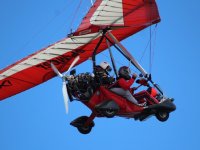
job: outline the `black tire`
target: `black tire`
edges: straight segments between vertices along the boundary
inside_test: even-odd
[[[169,112],[164,112],[160,111],[162,112],[157,112],[155,115],[158,120],[162,122],[164,122],[168,120],[169,116]]]
[[[84,125],[88,119],[90,117],[84,116],[81,117],[79,117],[79,125],[77,127],[78,131],[83,134],[89,134],[94,126],[95,125],[93,120],[89,126],[84,126]]]
[[[92,128],[92,126],[86,126],[88,127],[81,126],[76,128],[78,129],[78,131],[83,134],[89,134],[91,132]]]
[[[108,118],[112,118],[116,115],[117,111],[118,110],[107,109],[103,111],[103,115],[107,117]]]

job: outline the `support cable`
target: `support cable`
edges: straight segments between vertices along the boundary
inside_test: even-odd
[[[80,9],[82,2],[82,0],[80,0],[80,1],[72,17],[72,20],[70,24],[70,28],[72,31],[72,27],[77,16],[78,12]]]

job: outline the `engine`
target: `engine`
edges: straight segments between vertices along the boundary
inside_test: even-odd
[[[80,74],[72,76],[70,79],[68,79],[67,89],[68,87],[68,92],[70,95],[70,96],[82,101],[86,101],[90,99],[93,94],[94,90],[95,87],[93,86],[95,85],[94,82],[94,75],[90,73],[82,73]]]

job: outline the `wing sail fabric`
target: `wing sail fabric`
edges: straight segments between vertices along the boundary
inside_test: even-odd
[[[157,7],[155,0],[96,0],[95,4],[93,6],[89,11],[85,18],[83,20],[79,28],[78,27],[78,32],[83,33],[84,30],[93,29],[92,31],[95,31],[95,28],[104,28],[108,26],[113,27],[130,27],[134,28],[142,27],[140,26],[146,27],[154,23],[156,23],[160,21],[160,19]]]
[[[55,76],[55,74],[52,70],[50,64],[52,62],[58,67],[60,72],[63,72],[68,69],[68,68],[73,60],[76,56],[80,55],[81,59],[77,64],[77,65],[84,61],[88,59],[88,58],[91,54],[91,51],[89,51],[85,52],[85,50],[81,48],[92,40],[95,45],[95,38],[98,38],[99,34],[100,33],[92,33],[94,34],[89,34],[79,37],[81,36],[75,36],[71,38],[67,38],[58,42],[58,43],[52,45],[22,60],[7,68],[6,68],[0,72],[0,100],[2,100],[6,98],[21,92],[38,85],[50,79]]]
[[[38,85],[56,76],[52,69],[51,70],[50,62],[53,62],[61,73],[67,70],[74,58],[78,55],[80,56],[80,60],[78,61],[77,65],[85,61],[92,56],[93,51],[96,46],[102,35],[102,30],[109,27],[111,33],[120,41],[136,33],[152,24],[156,23],[160,21],[159,15],[155,0],[97,0],[93,5],[77,30],[73,35],[47,47],[0,71],[0,100],[4,99],[19,93]],[[98,54],[99,53],[107,48],[107,45],[104,39],[98,50]]]

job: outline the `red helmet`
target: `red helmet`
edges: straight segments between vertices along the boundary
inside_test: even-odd
[[[129,68],[130,67],[124,66],[120,67],[120,68],[118,72],[119,77],[122,78],[127,79],[125,80],[130,80],[131,78],[130,74],[131,72]]]

